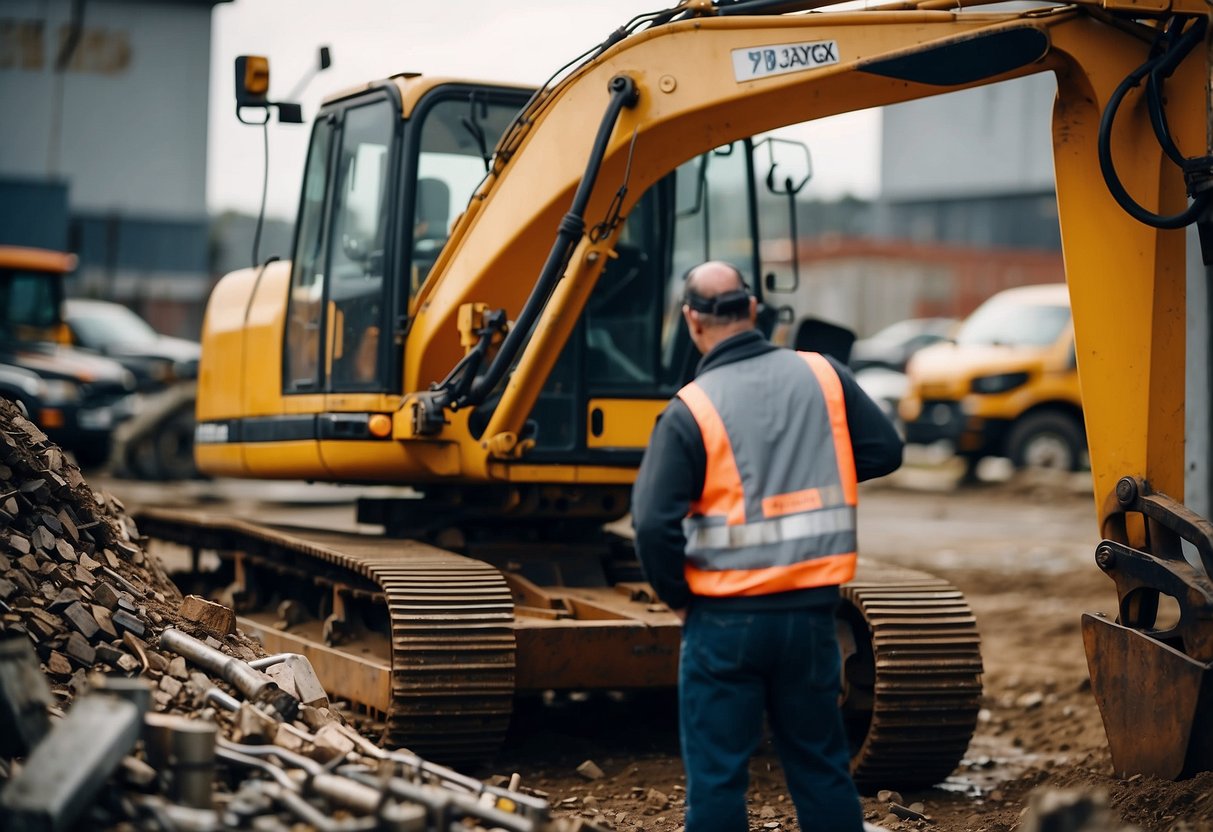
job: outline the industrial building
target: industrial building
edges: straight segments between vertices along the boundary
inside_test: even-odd
[[[80,256],[74,292],[125,301],[143,311],[163,329],[185,333],[197,327],[189,306],[200,306],[210,288],[206,166],[212,8],[217,0],[7,0],[0,9],[0,111],[10,115],[0,122],[0,242],[71,250]]]

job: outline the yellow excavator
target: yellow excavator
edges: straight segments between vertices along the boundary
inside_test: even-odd
[[[657,412],[691,374],[696,357],[678,316],[682,271],[704,258],[731,259],[756,278],[765,274],[757,201],[760,188],[795,190],[776,147],[754,138],[778,127],[1044,72],[1055,74],[1054,147],[1058,203],[1102,542],[1096,563],[1117,582],[1119,618],[1084,617],[1092,682],[1117,770],[1177,777],[1213,767],[1213,526],[1183,506],[1185,225],[1206,225],[1213,177],[1208,118],[1207,6],[1194,0],[1103,0],[1005,9],[967,0],[913,0],[863,8],[815,0],[688,1],[631,20],[537,89],[402,74],[329,97],[314,122],[291,258],[230,274],[215,287],[206,312],[197,414],[196,462],[209,475],[412,486],[407,493],[359,501],[358,521],[382,525],[386,535],[352,535],[168,510],[143,511],[139,523],[147,535],[225,553],[216,581],[269,649],[306,652],[331,690],[384,719],[387,740],[443,760],[481,760],[501,743],[516,693],[549,689],[641,688],[675,683],[679,624],[646,588],[627,540],[602,528],[627,513],[630,485]],[[930,575],[868,564],[845,590],[838,628],[845,657],[843,704],[861,785],[930,784],[945,778],[963,754],[976,723],[982,667],[974,618],[959,591]],[[272,108],[265,61],[249,57],[237,65],[238,107]],[[779,309],[779,279],[753,280],[765,308]],[[1176,621],[1157,619],[1160,595],[1176,599]]]

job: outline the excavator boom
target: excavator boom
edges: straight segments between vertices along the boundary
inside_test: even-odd
[[[1205,220],[1213,182],[1207,100],[1206,8],[1194,2],[1083,2],[1008,11],[940,0],[894,3],[860,11],[825,2],[689,2],[633,20],[556,81],[536,91],[401,76],[330,100],[314,129],[293,261],[230,275],[217,287],[208,309],[198,409],[198,462],[211,473],[412,484],[428,492],[428,502],[367,508],[365,513],[398,534],[416,530],[506,570],[536,522],[585,544],[576,557],[614,548],[581,536],[589,525],[618,517],[654,417],[691,369],[684,336],[677,331],[677,267],[708,253],[720,228],[703,219],[699,247],[682,243],[713,172],[733,164],[754,231],[754,137],[784,125],[1050,72],[1058,80],[1053,125],[1058,206],[1098,517],[1108,541],[1099,564],[1117,581],[1121,623],[1089,618],[1085,624],[1093,677],[1118,769],[1176,776],[1210,764],[1198,749],[1213,747],[1209,702],[1213,607],[1205,564],[1185,569],[1179,538],[1210,551],[1210,527],[1184,515],[1185,224]],[[472,198],[432,248],[433,205],[443,203],[435,171],[462,158],[475,164],[457,177]],[[1164,750],[1124,737],[1163,735],[1136,704],[1143,682],[1156,692],[1154,714],[1178,714],[1183,742]],[[954,688],[969,691],[981,670],[968,635],[949,633]],[[1154,626],[1159,593],[1177,598],[1183,625],[1164,631]],[[556,609],[529,577],[512,585],[516,604]],[[1133,671],[1107,657],[1122,648],[1153,657],[1169,649],[1183,659],[1146,661]],[[754,232],[739,238],[738,257],[757,276],[764,267]],[[852,622],[876,644],[889,633],[876,612]],[[699,190],[690,209],[679,198],[684,180]],[[1170,673],[1188,680],[1172,696]],[[578,602],[565,596],[560,609],[575,614]],[[909,596],[889,602],[922,610]]]

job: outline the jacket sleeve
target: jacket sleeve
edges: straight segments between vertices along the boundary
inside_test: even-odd
[[[682,524],[692,502],[702,493],[706,454],[698,427],[686,406],[680,399],[674,398],[657,421],[648,447],[643,458],[632,493],[632,516],[636,549],[646,578],[660,599],[673,609],[682,609],[690,602],[691,593],[684,576],[685,546],[686,542]]]
[[[860,482],[889,474],[899,468],[902,462],[904,444],[893,425],[880,408],[861,388],[848,368],[832,358],[827,357],[838,374],[842,384],[848,424],[854,455],[857,477]]]

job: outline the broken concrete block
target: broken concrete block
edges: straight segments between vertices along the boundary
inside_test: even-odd
[[[94,601],[112,611],[117,608],[119,600],[118,592],[108,583],[104,581],[100,581],[96,585],[93,591]]]
[[[604,777],[604,773],[598,765],[591,760],[586,760],[578,766],[576,770],[579,775],[588,780],[598,780]]]
[[[98,604],[90,605],[93,616],[98,625],[99,629],[110,639],[116,639],[118,636],[117,628],[113,624],[111,611],[107,608]]]
[[[0,639],[0,757],[10,758],[25,755],[45,734],[49,728],[47,708],[51,701],[51,694],[45,678],[40,669],[34,649],[25,636]]]
[[[287,723],[279,723],[276,735],[275,734],[274,744],[297,753],[302,753],[304,746],[304,740],[299,731],[291,726]]]
[[[91,667],[96,659],[96,651],[83,636],[73,631],[68,637],[64,650],[68,656],[83,666]]]
[[[341,725],[330,723],[320,728],[316,733],[312,748],[308,755],[313,758],[325,763],[337,758],[343,757],[355,749],[355,742],[343,733]]]
[[[297,698],[297,692],[295,686],[294,675],[290,667],[284,662],[279,662],[264,669],[264,672],[276,683],[280,690],[288,694]]]
[[[303,704],[318,708],[328,708],[330,703],[327,693],[310,662],[305,656],[297,654],[289,656],[284,662],[292,671],[296,695]]]
[[[75,629],[88,639],[93,639],[99,631],[97,623],[91,614],[81,603],[77,602],[66,608],[63,615]]]
[[[184,686],[182,682],[168,675],[163,675],[160,680],[158,687],[175,700]]]
[[[667,795],[655,789],[650,788],[645,797],[645,802],[647,806],[657,809],[663,809],[668,805],[669,799]]]
[[[236,629],[235,613],[229,608],[194,595],[189,595],[184,600],[180,609],[182,618],[196,623],[208,632],[220,637],[235,633]]]
[[[242,703],[237,716],[235,734],[235,741],[245,743],[267,743],[272,742],[277,733],[278,722],[249,703]]]

